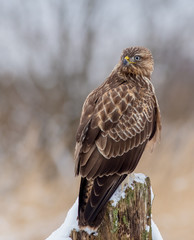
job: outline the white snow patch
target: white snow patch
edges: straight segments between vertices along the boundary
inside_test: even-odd
[[[148,177],[141,173],[133,173],[131,174],[127,177],[128,181],[127,181],[122,188],[121,184],[110,199],[111,203],[111,204],[113,207],[117,207],[116,206],[121,198],[124,199],[125,197],[125,191],[127,187],[131,188],[133,191],[134,187],[133,184],[134,182],[138,182],[143,184],[145,183],[145,179]]]
[[[135,178],[134,177],[134,181],[144,184],[145,182],[145,178],[146,180],[147,176],[141,173],[134,174]]]
[[[71,238],[69,236],[72,230],[74,229],[77,231],[79,231],[78,220],[77,222],[78,206],[78,198],[77,198],[74,204],[70,210],[68,212],[65,220],[63,224],[46,239],[47,240],[71,240]],[[89,228],[85,228],[84,231],[85,231],[89,234],[93,233],[94,231]]]
[[[151,193],[151,205],[154,199],[154,195],[152,187],[150,187]]]
[[[150,226],[146,225],[146,228],[145,228],[148,233],[150,230]]]
[[[152,232],[152,239],[155,240],[163,240],[163,239],[157,226],[154,222],[155,221],[151,220]]]
[[[111,203],[112,206],[115,207],[116,207],[117,203],[119,202],[121,198],[125,198],[125,190],[127,186],[124,186],[123,191],[121,186],[120,185],[110,199]]]

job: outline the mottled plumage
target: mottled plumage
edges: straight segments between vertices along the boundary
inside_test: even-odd
[[[132,47],[124,50],[121,56],[120,60],[104,83],[89,94],[84,103],[76,138],[75,159],[75,171],[76,175],[81,175],[81,180],[79,198],[78,220],[80,226],[98,227],[103,217],[103,211],[107,202],[125,177],[135,169],[144,150],[148,141],[152,140],[154,143],[159,136],[161,127],[160,120],[160,112],[153,86],[150,79],[153,69],[153,59],[149,50],[142,47]]]

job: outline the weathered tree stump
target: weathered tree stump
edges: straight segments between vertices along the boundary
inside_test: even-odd
[[[104,219],[101,224],[97,231],[89,234],[86,230],[82,230],[76,231],[75,229],[71,231],[70,237],[74,240],[122,240],[126,239],[135,240],[152,240],[151,227],[151,190],[150,179],[142,174],[133,174],[133,180],[128,184],[124,186],[123,190],[118,189],[113,198],[109,201]]]

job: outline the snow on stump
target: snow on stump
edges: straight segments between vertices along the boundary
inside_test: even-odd
[[[108,204],[104,219],[101,224],[97,231],[92,234],[88,234],[87,232],[82,230],[80,231],[73,230],[69,236],[74,240],[82,239],[91,240],[110,239],[114,240],[123,239],[152,239],[151,228],[151,196],[150,179],[142,174],[137,176],[131,175],[130,184],[124,185],[123,192],[121,188],[119,188],[110,200]]]
[[[68,213],[65,221],[61,227],[51,234],[47,240],[106,240],[119,240],[117,239],[123,240],[127,239],[134,240],[163,240],[157,227],[151,218],[151,211],[152,201],[154,196],[152,191],[149,177],[142,174],[131,174],[129,177],[129,182],[124,185],[124,187],[120,186],[109,201],[108,203],[106,212],[103,220],[100,226],[96,231],[92,231],[91,229],[87,228],[83,230],[79,229],[77,218],[78,198],[75,203]]]

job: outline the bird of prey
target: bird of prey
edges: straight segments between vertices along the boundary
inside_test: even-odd
[[[86,99],[83,106],[79,125],[76,136],[75,159],[75,175],[81,175],[80,191],[79,193],[78,222],[80,227],[88,226],[92,228],[97,228],[101,223],[106,205],[108,201],[121,183],[129,173],[133,172],[137,165],[148,142],[150,141],[155,142],[159,137],[161,128],[160,119],[160,111],[154,88],[151,82],[151,75],[153,71],[153,58],[151,52],[147,48],[141,47],[132,47],[124,49],[118,63],[114,68],[108,78],[96,89],[91,92]]]

